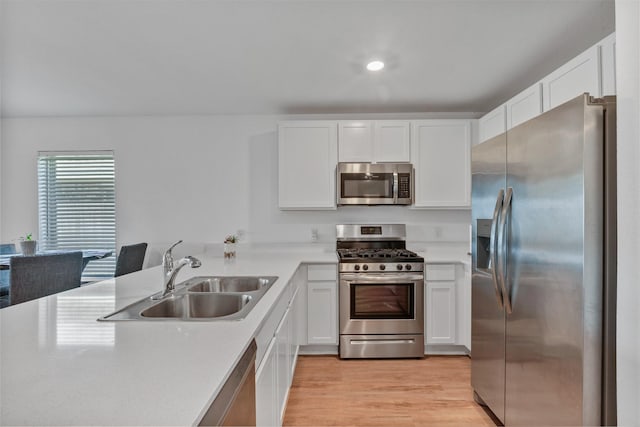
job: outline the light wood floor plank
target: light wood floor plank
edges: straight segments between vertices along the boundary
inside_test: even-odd
[[[284,419],[284,426],[423,426],[430,425],[453,426],[496,426],[493,420],[473,399],[473,393],[470,383],[470,358],[463,356],[434,356],[423,359],[341,360],[334,356],[300,356],[298,361]]]

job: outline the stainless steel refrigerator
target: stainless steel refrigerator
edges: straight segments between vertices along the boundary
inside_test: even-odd
[[[473,239],[471,380],[476,402],[487,405],[504,425],[614,425],[616,421],[615,403],[615,186],[615,96],[596,100],[585,94],[472,148],[472,233]]]

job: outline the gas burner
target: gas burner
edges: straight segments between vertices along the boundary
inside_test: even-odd
[[[387,248],[359,248],[355,249],[337,249],[338,253],[341,260],[358,260],[362,261],[381,260],[389,262],[404,261],[419,261],[420,257],[414,252],[405,249]]]

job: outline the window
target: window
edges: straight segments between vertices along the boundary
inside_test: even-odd
[[[112,151],[92,151],[90,152],[39,152],[38,157],[39,227],[39,250],[78,250],[99,249],[116,251],[114,158]],[[101,278],[112,277],[115,266],[115,256],[89,262],[83,273],[83,277]]]

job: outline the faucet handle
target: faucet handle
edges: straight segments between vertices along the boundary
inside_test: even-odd
[[[180,240],[179,240],[169,247],[165,252],[163,256],[163,266],[166,268],[173,268],[173,262],[172,249],[176,247],[176,246],[184,241]]]

